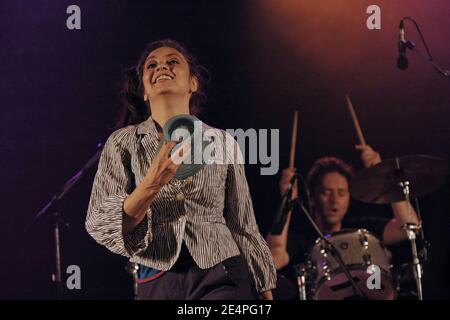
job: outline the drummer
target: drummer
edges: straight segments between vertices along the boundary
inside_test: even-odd
[[[352,219],[346,218],[351,203],[349,189],[349,184],[353,174],[352,167],[336,157],[325,157],[317,160],[309,172],[308,177],[308,186],[311,193],[312,213],[313,218],[322,232],[326,234],[337,232],[346,229],[356,229],[363,228],[373,233],[382,240],[385,245],[392,245],[403,241],[407,239],[406,231],[401,227],[406,223],[420,224],[418,217],[412,206],[409,214],[406,201],[391,203],[392,218],[385,219],[378,217],[363,216],[363,213],[359,212],[359,216]],[[276,268],[283,275],[295,283],[295,275],[294,266],[305,261],[305,255],[309,252],[318,236],[307,220],[302,218],[297,211],[291,219],[292,212],[289,211],[286,224],[280,235],[274,235],[269,233],[266,239],[272,254]],[[356,145],[356,149],[361,150],[361,158],[365,167],[373,166],[381,162],[380,154],[367,145]],[[280,180],[280,191],[283,196],[286,192],[291,179],[294,174],[294,169],[287,168],[282,171],[282,176]],[[291,298],[288,288],[283,288],[283,281],[279,281],[275,295],[285,298]],[[293,187],[292,198],[296,198],[298,194],[297,184]]]

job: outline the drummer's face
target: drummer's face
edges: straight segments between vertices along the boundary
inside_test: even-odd
[[[332,172],[324,175],[320,186],[316,193],[315,200],[317,210],[316,213],[320,215],[323,221],[328,225],[332,226],[340,223],[347,212],[350,201],[348,180],[344,176],[337,172]]]

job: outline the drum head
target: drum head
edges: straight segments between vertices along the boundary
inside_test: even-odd
[[[394,299],[396,295],[390,272],[390,254],[375,235],[364,229],[346,229],[326,236],[327,241],[332,244],[339,253],[346,267],[352,276],[353,280],[367,299],[379,300],[380,299]],[[346,275],[329,250],[326,244],[318,239],[315,245],[310,252],[311,262],[316,267],[316,276],[314,288],[314,298],[320,300],[344,300],[361,298],[356,295],[352,286]]]

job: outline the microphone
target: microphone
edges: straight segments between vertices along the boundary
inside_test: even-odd
[[[282,201],[276,216],[272,224],[270,233],[274,235],[280,235],[286,223],[288,213],[292,208],[295,201],[291,199],[293,188],[295,182],[297,177],[297,172],[291,178],[287,192],[283,195]]]
[[[408,68],[408,61],[406,55],[407,43],[405,39],[405,34],[404,23],[403,18],[400,22],[399,27],[399,31],[398,50],[399,54],[397,62],[397,66],[400,70],[404,70]]]

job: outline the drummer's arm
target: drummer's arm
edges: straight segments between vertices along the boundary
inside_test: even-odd
[[[276,235],[269,233],[266,237],[266,241],[270,250],[277,270],[282,268],[289,264],[290,259],[289,255],[287,251],[288,233],[291,218],[292,210],[287,215],[286,223],[280,235]],[[279,186],[281,195],[285,194],[288,189],[289,183],[292,177],[296,170],[288,168],[282,171],[282,175]],[[298,188],[296,183],[292,190],[292,199],[296,198],[298,194]]]
[[[407,202],[405,201],[392,203],[391,205],[394,217],[386,225],[383,232],[383,242],[388,245],[391,245],[407,239],[406,231],[401,227],[406,223],[412,223],[419,224],[418,216],[411,204],[409,204],[411,215],[409,217]],[[361,158],[365,167],[371,167],[381,162],[380,154],[372,149],[369,145],[357,145],[356,148],[361,151]]]
[[[392,209],[394,216],[386,225],[383,232],[383,242],[387,245],[391,245],[403,241],[407,239],[407,235],[405,229],[401,227],[407,223],[420,224],[417,213],[409,202],[410,211],[410,215],[408,212],[407,201],[402,201],[400,202],[396,202],[391,204]]]
[[[266,240],[269,248],[271,252],[275,266],[277,270],[281,269],[289,264],[290,258],[287,249],[288,230],[289,228],[291,217],[291,212],[289,212],[286,221],[286,223],[280,235],[275,235],[270,233],[266,236]]]

